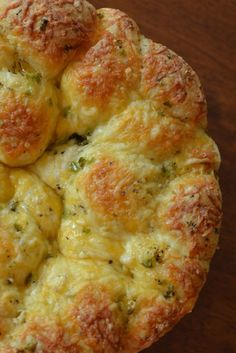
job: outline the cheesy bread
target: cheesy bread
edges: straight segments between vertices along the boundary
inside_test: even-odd
[[[210,261],[217,247],[221,217],[221,195],[217,176],[220,160],[218,148],[206,132],[207,122],[206,101],[197,75],[183,59],[164,46],[144,37],[135,22],[118,9],[96,9],[85,0],[0,0],[0,353],[136,353],[150,346],[173,327],[186,314],[191,312],[207,277]]]

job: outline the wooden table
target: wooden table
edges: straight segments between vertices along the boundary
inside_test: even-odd
[[[224,200],[224,218],[220,248],[212,263],[211,270],[207,283],[201,294],[199,301],[193,313],[181,321],[173,331],[160,340],[160,342],[144,353],[236,353],[236,236],[234,232],[236,228],[236,0],[112,0],[89,0],[98,7],[115,7],[125,11],[136,20],[144,34],[161,43],[166,45],[185,58],[188,63],[196,70],[200,77],[207,96],[209,113],[209,131],[219,146],[223,162],[221,168],[220,177]]]

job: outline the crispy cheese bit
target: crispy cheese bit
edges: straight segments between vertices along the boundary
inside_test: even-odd
[[[56,98],[52,86],[41,79],[41,75],[29,74],[12,74],[4,71],[0,73],[0,161],[10,166],[22,166],[33,162],[43,153],[52,137],[57,119],[57,110],[56,105],[50,107],[44,97],[48,95],[56,104]]]
[[[93,130],[98,125],[104,122],[113,115],[122,111],[133,98],[137,96],[137,87],[140,76],[139,72],[140,64],[138,49],[138,43],[137,32],[135,28],[125,28],[117,26],[113,31],[105,31],[102,36],[96,44],[88,50],[84,57],[78,59],[67,68],[62,77],[62,95],[64,107],[70,107],[68,113],[61,118],[58,128],[58,132],[59,138],[65,131],[67,135],[75,132],[83,134]]]
[[[191,122],[199,126],[206,127],[206,102],[201,87],[200,82],[196,74],[184,60],[173,52],[162,45],[154,43],[150,40],[143,38],[141,42],[142,55],[143,59],[141,87],[141,93],[143,97],[151,99],[157,104],[158,108],[161,108],[172,116],[186,122]]]
[[[88,40],[95,24],[96,18],[96,13],[94,7],[84,0],[53,0],[49,1],[45,0],[15,0],[10,3],[0,7],[0,16],[2,31],[5,40],[12,46],[17,45],[17,50],[20,58],[25,59],[36,70],[47,76],[51,77],[57,75],[65,66],[72,57],[77,49],[86,41]]]
[[[72,317],[74,321],[74,325],[79,329],[83,345],[85,345],[94,352],[99,353],[106,351],[110,353],[116,353],[121,350],[122,325],[123,325],[121,312],[119,311],[118,306],[114,303],[112,301],[109,294],[106,289],[100,286],[90,285],[81,290],[72,311]]]
[[[186,176],[173,182],[170,189],[162,205],[159,216],[163,223],[165,228],[183,237],[187,242],[189,249],[189,253],[191,257],[199,257],[208,261],[213,256],[218,240],[218,235],[215,230],[219,228],[222,214],[221,209],[221,196],[218,183],[213,176],[209,175],[202,176],[192,175]]]

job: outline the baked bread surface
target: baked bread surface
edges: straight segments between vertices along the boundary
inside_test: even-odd
[[[216,174],[221,161],[216,144],[206,133],[207,118],[206,103],[198,77],[184,60],[166,47],[142,36],[135,22],[119,10],[109,9],[96,10],[85,0],[0,0],[0,353],[136,353],[148,347],[166,333],[186,314],[192,311],[207,275],[210,261],[217,247],[221,217],[221,195]]]

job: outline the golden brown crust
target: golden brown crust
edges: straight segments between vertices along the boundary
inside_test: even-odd
[[[0,74],[0,98],[2,102],[0,106],[0,161],[11,166],[19,166],[28,164],[34,162],[44,151],[52,138],[54,131],[58,112],[56,106],[52,106],[56,103],[56,98],[52,85],[43,81],[41,75],[30,73],[20,73],[14,74],[3,70]],[[49,96],[45,99],[45,95]],[[53,103],[49,105],[49,101]]]
[[[31,63],[33,67],[37,69],[44,74],[55,75],[62,69],[71,58],[77,48],[88,39],[93,25],[96,19],[96,14],[94,8],[84,0],[52,0],[54,1],[38,0],[34,1],[30,0],[15,0],[6,5],[0,16],[1,20],[6,22],[9,33],[4,34],[8,37],[11,32],[13,39],[12,45],[18,41],[20,54],[24,58],[26,58],[26,50],[28,49],[32,59]]]
[[[96,11],[86,0],[0,0],[0,163],[0,195],[0,353],[135,353],[150,346],[172,328],[183,316],[191,311],[205,282],[211,259],[217,247],[221,217],[221,196],[216,174],[220,164],[219,150],[206,133],[206,103],[198,77],[183,59],[165,47],[142,36],[135,22],[120,10],[102,9]]]
[[[172,198],[168,202],[168,210],[163,209],[165,226],[170,230],[175,232],[191,243],[190,255],[194,258],[198,256],[208,260],[213,256],[218,240],[218,228],[219,230],[222,215],[221,208],[221,194],[217,183],[214,177],[196,176],[182,183],[177,184]]]
[[[179,296],[185,298],[184,303],[183,307],[188,308],[188,311],[191,311],[196,300],[199,292],[205,282],[206,276],[206,270],[200,265],[199,261],[195,260],[190,260],[185,260],[178,266],[174,264],[170,264],[168,267],[169,275],[170,273],[170,278],[175,288],[179,289]]]
[[[119,49],[119,45],[114,40],[112,34],[108,32],[104,36],[99,46],[95,47],[88,51],[83,61],[79,63],[79,67],[75,67],[76,79],[78,83],[82,88],[86,94],[85,100],[94,100],[99,105],[104,106],[108,101],[110,97],[113,93],[117,85],[117,82],[124,81],[126,77],[125,70],[127,68],[127,64],[117,60],[117,52]],[[93,76],[92,67],[99,65],[101,71],[99,75]]]
[[[137,89],[140,78],[140,67],[141,63],[139,55],[139,34],[138,29],[128,17],[119,11],[113,10],[102,11],[100,15],[104,16],[99,21],[93,46],[86,53],[82,53],[65,71],[62,78],[62,97],[64,106],[71,108],[66,120],[62,118],[59,123],[58,130],[59,139],[64,134],[68,135],[75,131],[81,134],[89,133],[95,126],[104,122],[113,115],[121,112],[132,99],[132,95],[138,95]],[[80,116],[80,125],[77,124],[76,116]],[[113,20],[106,20],[109,15]],[[112,25],[117,17],[116,25]]]
[[[138,352],[148,347],[160,338],[171,329],[181,318],[192,310],[196,300],[197,294],[205,281],[206,273],[200,266],[198,262],[184,262],[179,269],[176,265],[172,264],[168,265],[169,279],[172,284],[167,290],[165,300],[161,300],[156,298],[151,299],[141,298],[137,304],[136,315],[131,319],[124,339],[126,350],[131,353]],[[175,291],[178,299],[174,302],[171,298],[171,291]]]
[[[169,331],[180,319],[186,313],[180,305],[166,304],[154,300],[148,301],[144,299],[142,304],[140,303],[141,308],[132,322],[131,329],[129,329],[124,339],[124,344],[128,352],[132,353],[140,351],[147,348],[161,337],[165,333]]]
[[[60,0],[48,1],[43,0],[39,1],[25,0],[17,0],[8,6],[2,16],[2,18],[9,18],[10,23],[10,27],[17,26],[17,32],[22,33],[27,37],[31,46],[40,52],[45,52],[50,55],[58,57],[67,44],[69,50],[77,48],[81,42],[87,39],[89,30],[84,24],[79,22],[76,16],[76,12],[84,12],[85,3],[82,1]],[[84,18],[84,20],[93,23],[94,14],[90,5],[88,9],[88,18]],[[17,12],[12,13],[13,9]]]
[[[117,218],[126,222],[131,218],[135,218],[135,214],[137,209],[137,194],[131,191],[135,188],[135,180],[133,175],[123,168],[115,161],[104,160],[94,166],[95,167],[87,177],[85,186],[87,194],[92,206],[99,212],[102,212],[107,215]]]
[[[83,340],[84,344],[88,346],[94,353],[101,353],[105,351],[108,353],[116,353],[121,351],[121,339],[123,327],[121,316],[117,307],[107,292],[106,288],[99,287],[95,288],[91,285],[83,289],[79,294],[72,312],[72,316]]]
[[[194,72],[183,59],[164,46],[153,42],[144,38],[141,45],[143,53],[141,92],[143,96],[151,98],[160,106],[172,116],[178,118],[183,121],[190,121],[197,125],[204,126],[206,125],[206,104],[199,80]]]

